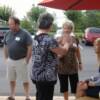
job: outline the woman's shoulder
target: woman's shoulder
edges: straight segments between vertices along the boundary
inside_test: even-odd
[[[77,37],[73,36],[71,36],[72,38],[73,43],[76,43],[78,47],[79,43],[79,39]]]

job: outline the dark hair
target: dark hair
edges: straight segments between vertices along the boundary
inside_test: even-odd
[[[16,24],[20,25],[20,21],[17,17],[11,16],[10,15],[9,19],[13,19],[15,23]]]
[[[53,18],[51,14],[47,13],[44,13],[40,14],[40,15],[38,19],[38,23],[37,21],[38,28],[43,29],[47,29],[51,27],[49,26],[51,26],[53,22]]]

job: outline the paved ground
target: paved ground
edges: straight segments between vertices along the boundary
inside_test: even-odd
[[[59,97],[55,96],[54,99],[55,100],[64,100],[63,97]],[[21,97],[17,96],[16,99],[17,100],[25,100],[25,97]],[[7,97],[6,96],[2,96],[1,95],[0,100],[6,100]],[[75,100],[75,98],[74,97],[70,97],[69,100]],[[35,97],[31,97],[32,100],[35,100]]]
[[[87,97],[83,97],[76,100],[100,100],[100,99],[91,98]]]
[[[83,97],[78,99],[75,99],[75,97],[71,96],[70,95],[69,100],[100,100],[100,99],[91,98],[87,97]],[[63,97],[59,96],[54,96],[54,99],[52,100],[64,100]],[[17,100],[25,100],[25,97],[20,96],[22,97],[18,96],[14,98]],[[6,100],[7,98],[7,96],[2,96],[1,95],[0,100]],[[35,100],[35,97],[31,97],[31,100]]]

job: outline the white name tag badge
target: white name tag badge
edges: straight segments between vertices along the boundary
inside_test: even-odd
[[[20,37],[16,37],[15,39],[16,41],[20,41]]]

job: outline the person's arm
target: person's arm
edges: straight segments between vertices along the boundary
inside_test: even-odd
[[[5,60],[8,59],[8,51],[6,39],[8,34],[10,33],[8,32],[9,33],[4,34],[4,49],[3,47],[4,51],[4,56]]]
[[[78,46],[76,50],[76,55],[78,59],[79,67],[80,70],[82,70],[82,63],[81,59],[80,48]]]
[[[60,47],[53,48],[50,50],[58,55],[62,56],[61,57],[65,55],[67,52],[69,48],[69,46],[67,42],[64,46]]]
[[[4,45],[4,56],[6,60],[8,57],[8,49],[6,45]]]
[[[67,52],[69,48],[69,44],[67,43],[66,43],[63,45],[59,45],[59,44],[54,38],[50,38],[48,42],[49,49],[54,53],[61,57],[65,55]]]
[[[29,49],[27,51],[26,62],[29,63],[30,57],[31,59],[32,51],[32,45],[30,45],[26,48]]]
[[[27,33],[26,35],[26,39],[27,51],[26,59],[26,63],[29,63],[30,57],[31,59],[32,51],[32,45],[33,41],[31,36],[30,33]]]

